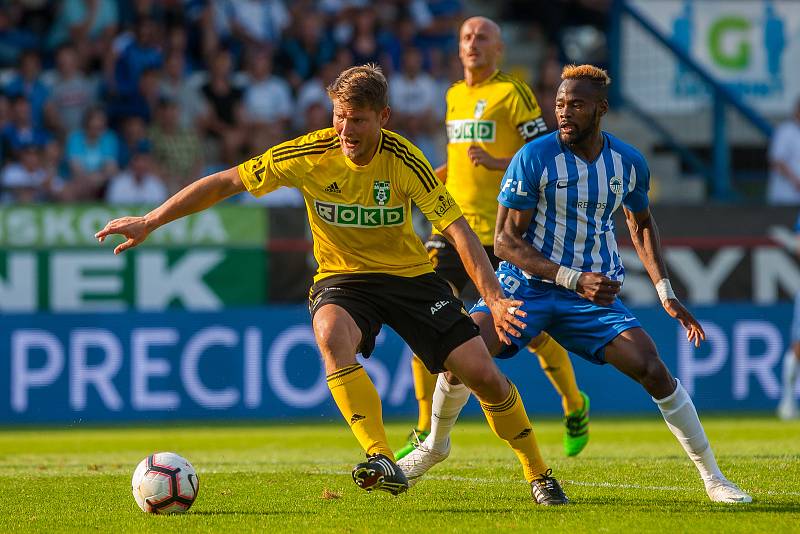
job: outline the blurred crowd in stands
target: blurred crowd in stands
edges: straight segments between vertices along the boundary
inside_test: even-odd
[[[436,166],[444,161],[444,95],[449,85],[463,76],[457,53],[457,28],[468,14],[459,0],[0,0],[0,203],[105,201],[113,203],[158,203],[194,179],[239,162],[296,135],[330,125],[330,105],[325,88],[341,70],[355,64],[379,62],[390,80],[391,129],[411,138]],[[527,75],[552,126],[552,102],[565,52],[554,26],[583,13],[599,26],[608,0],[524,0],[506,2],[497,14],[523,26],[523,38],[541,52],[525,66]],[[290,192],[266,196],[268,203],[295,204],[300,199]]]

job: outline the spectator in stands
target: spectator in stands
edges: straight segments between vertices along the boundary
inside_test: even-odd
[[[534,89],[537,100],[542,109],[542,117],[547,125],[548,131],[554,130],[557,126],[555,115],[555,107],[556,94],[561,81],[562,64],[557,60],[558,54],[556,47],[552,46],[549,53],[542,62],[541,68]]]
[[[66,145],[66,157],[70,172],[70,179],[67,185],[68,189],[68,197],[74,200],[92,200],[97,199],[105,187],[110,177],[117,173],[118,139],[115,133],[107,128],[107,119],[105,111],[99,107],[93,107],[88,110],[84,120],[83,128],[69,134]]]
[[[153,205],[162,203],[168,196],[167,189],[160,177],[155,173],[150,144],[144,140],[137,148],[132,157],[130,165],[127,169],[111,178],[106,192],[105,201],[111,204],[144,204]]]
[[[111,48],[111,43],[117,31],[119,20],[118,8],[116,0],[61,0],[48,40],[48,49],[55,49],[67,43],[71,44],[91,59],[102,60]]]
[[[184,128],[180,122],[180,111],[175,100],[168,98],[162,98],[159,105],[155,123],[149,133],[152,144],[155,162],[171,195],[201,175],[204,161],[201,141],[194,128]]]
[[[127,168],[133,155],[143,143],[148,143],[147,127],[146,123],[142,117],[138,115],[130,115],[121,120],[120,136],[118,146],[118,154],[117,159],[118,167],[122,169]]]
[[[26,97],[21,96],[11,97],[10,110],[10,119],[0,134],[3,146],[3,152],[7,158],[16,156],[16,152],[24,145],[33,144],[40,148],[44,147],[51,137],[44,129],[38,127],[33,123],[31,107]]]
[[[1,181],[3,194],[1,199],[5,202],[26,203],[47,200],[53,197],[60,184],[60,179],[43,165],[42,148],[32,143],[24,143],[18,151],[19,160],[8,164],[3,168]]]
[[[290,24],[290,16],[283,0],[210,0],[214,32],[221,40],[221,44],[236,53],[237,58],[240,54],[240,47],[275,47],[280,41],[283,30]]]
[[[242,90],[232,85],[232,57],[229,51],[221,50],[215,56],[210,66],[208,82],[202,86],[201,91],[207,105],[207,114],[202,122],[205,131],[220,142],[220,155],[223,162],[227,164],[232,164],[240,160],[245,131],[242,114]]]
[[[161,72],[161,77],[159,87],[159,97],[168,99],[173,101],[178,105],[180,113],[180,123],[182,128],[195,128],[199,119],[208,113],[198,88],[189,82],[184,56],[178,51],[172,50],[166,57],[164,67]]]
[[[165,56],[179,54],[183,61],[184,72],[187,73],[196,70],[197,66],[193,64],[193,56],[189,52],[188,32],[186,27],[180,25],[176,25],[168,28],[165,48],[164,52]]]
[[[291,90],[287,81],[279,76],[273,74],[273,65],[272,56],[267,49],[258,48],[249,50],[248,57],[248,81],[243,96],[243,108],[251,147],[255,152],[264,146],[271,146],[285,140],[288,135],[288,127],[291,116],[294,111]]]
[[[0,92],[0,167],[3,164],[5,156],[5,143],[3,140],[2,135],[5,129],[10,123],[10,105],[9,100],[4,93]]]
[[[141,18],[135,25],[134,40],[127,44],[120,52],[114,63],[113,79],[111,83],[111,93],[120,97],[124,98],[137,92],[139,79],[144,71],[155,68],[160,68],[163,62],[163,56],[160,44],[160,33],[163,29],[155,20],[148,18]]]
[[[394,36],[387,32],[382,31],[377,24],[376,14],[372,7],[367,7],[356,12],[353,22],[352,36],[349,41],[348,47],[353,56],[355,66],[370,63],[375,63],[387,66],[391,65],[391,57],[394,50],[398,45]]]
[[[39,39],[35,34],[23,28],[19,28],[18,10],[9,9],[9,6],[4,5],[0,12],[0,68],[13,67],[19,64],[20,55],[26,50],[39,47]]]
[[[5,87],[5,92],[11,96],[24,96],[30,104],[32,122],[35,127],[40,128],[44,126],[43,117],[45,103],[48,97],[49,90],[41,77],[42,68],[41,63],[41,58],[38,52],[34,50],[25,50],[20,59],[19,71]]]
[[[303,84],[298,91],[293,119],[293,126],[296,131],[310,131],[314,129],[306,125],[307,109],[313,105],[320,105],[328,114],[333,110],[326,89],[328,85],[334,81],[341,69],[339,69],[337,63],[329,62],[321,66],[321,67],[315,76],[310,79]]]
[[[110,124],[115,128],[119,129],[124,118],[130,116],[137,116],[143,119],[146,123],[150,123],[158,102],[159,97],[161,73],[158,68],[147,68],[141,72],[138,80],[136,92],[125,95],[117,95],[108,106]]]
[[[422,70],[422,52],[417,48],[408,48],[404,53],[402,71],[389,79],[389,87],[390,105],[392,109],[392,128],[407,137],[423,151],[429,160],[435,160],[435,149],[431,135],[437,102],[442,96],[438,93],[436,85],[431,76]]]
[[[767,200],[770,205],[800,205],[800,97],[795,104],[793,117],[779,126],[774,133],[770,143],[769,152],[770,172],[767,193]]]
[[[82,118],[97,96],[97,86],[96,82],[87,77],[81,70],[77,53],[73,46],[64,46],[57,51],[56,58],[57,76],[51,88],[45,107],[46,124],[63,139],[68,132],[80,128]]]
[[[318,13],[312,12],[299,14],[301,18],[295,22],[296,30],[284,40],[276,58],[276,63],[279,72],[281,72],[293,88],[297,89],[316,74],[322,66],[333,60],[336,50],[336,43],[324,26],[323,17]]]
[[[304,113],[303,129],[311,131],[317,130],[329,127],[331,119],[331,111],[320,102],[313,102],[305,108]]]
[[[457,29],[463,19],[463,9],[460,0],[427,0],[423,2],[416,0],[411,3],[411,12],[415,16],[420,29],[421,47],[437,47],[445,51],[455,50],[457,46],[456,37],[458,33]],[[426,8],[430,17],[423,13]]]

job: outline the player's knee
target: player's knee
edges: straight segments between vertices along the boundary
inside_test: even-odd
[[[325,314],[319,313],[314,317],[313,326],[316,340],[323,357],[337,361],[346,358],[354,357],[360,337],[360,333],[356,327],[338,319],[334,314]]]
[[[652,387],[666,385],[668,382],[671,383],[671,377],[665,365],[656,352],[653,351],[646,354],[641,366],[639,381],[646,386]]]
[[[506,388],[507,381],[491,361],[492,365],[485,368],[469,374],[469,376],[460,376],[461,380],[468,388],[474,392],[479,399],[494,399],[502,395],[502,391]]]

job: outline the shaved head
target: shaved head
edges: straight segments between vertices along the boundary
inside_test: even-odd
[[[461,27],[459,34],[459,56],[465,71],[465,78],[468,82],[472,76],[481,79],[490,74],[496,69],[503,51],[503,45],[500,27],[493,20],[480,16],[476,16],[465,20]]]
[[[481,30],[497,40],[498,42],[502,42],[500,27],[492,20],[486,17],[480,16],[475,16],[465,20],[461,27],[460,32],[463,32],[465,27],[473,27],[480,28]]]

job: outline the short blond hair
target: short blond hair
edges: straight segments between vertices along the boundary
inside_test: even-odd
[[[571,64],[565,66],[562,71],[561,80],[588,80],[598,87],[606,88],[611,84],[611,80],[606,70],[600,68],[590,64],[578,65]]]
[[[357,108],[366,108],[381,111],[388,105],[388,85],[382,70],[378,65],[370,63],[365,65],[351,67],[345,70],[326,88],[330,98]]]

